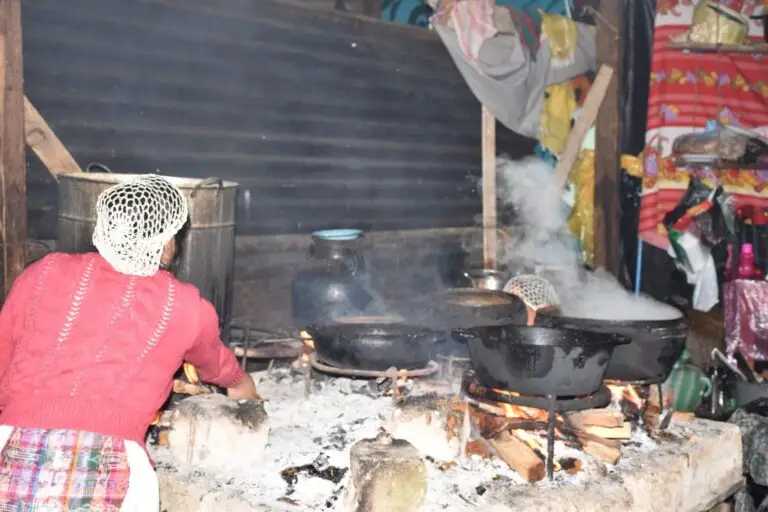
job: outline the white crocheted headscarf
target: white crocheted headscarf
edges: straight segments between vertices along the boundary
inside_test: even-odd
[[[159,270],[164,247],[184,225],[188,217],[188,204],[180,189],[168,180],[160,176],[151,174],[137,177],[110,187],[99,195],[96,206],[96,224],[93,236],[93,243],[103,258],[118,272],[133,276],[152,276]]]

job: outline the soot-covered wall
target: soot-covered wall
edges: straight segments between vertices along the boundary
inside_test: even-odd
[[[473,225],[481,205],[475,185],[480,172],[480,105],[467,88],[441,44],[429,31],[273,0],[79,0],[76,5],[58,0],[23,0],[25,91],[81,165],[98,160],[118,172],[142,173],[151,172],[193,177],[217,176],[239,182],[238,234],[248,235],[308,233],[316,229],[343,224],[371,230],[393,230]],[[30,156],[29,197],[31,237],[55,238],[57,186],[37,160]],[[533,145],[500,128],[498,149],[516,155],[529,153]]]

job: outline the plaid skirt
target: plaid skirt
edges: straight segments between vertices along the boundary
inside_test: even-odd
[[[119,512],[123,510],[157,510],[157,504],[153,507],[146,505],[128,505],[125,501],[136,501],[128,498],[129,489],[136,480],[127,448],[128,443],[121,439],[88,432],[64,430],[50,430],[4,427],[5,436],[0,436],[0,447],[7,436],[0,457],[0,512]],[[154,482],[154,496],[158,495],[156,477]],[[133,490],[146,493],[149,489]],[[134,468],[140,471],[146,468]]]

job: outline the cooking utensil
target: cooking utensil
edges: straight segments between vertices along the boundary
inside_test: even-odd
[[[609,361],[616,346],[629,343],[630,339],[622,335],[574,329],[538,327],[530,327],[514,324],[477,327],[455,331],[453,335],[467,340],[472,364],[478,379],[485,386],[526,394],[566,396],[576,396],[594,393],[600,388]]]
[[[515,276],[508,281],[504,287],[505,292],[516,296],[523,300],[527,307],[527,326],[533,326],[538,312],[550,312],[555,310],[560,302],[555,289],[548,281],[540,276],[534,274]]]
[[[526,305],[518,298],[500,291],[470,288],[453,288],[420,298],[406,305],[399,313],[408,318],[410,322],[431,327],[440,330],[446,330],[483,325],[489,325],[515,323],[525,324],[526,314]]]
[[[470,281],[473,288],[501,291],[508,279],[508,273],[493,269],[479,268],[467,270],[463,275]]]
[[[624,321],[575,318],[544,314],[537,317],[536,324],[546,326],[588,330],[603,333],[614,333],[631,338],[631,343],[616,347],[606,372],[606,379],[629,381],[644,381],[650,383],[657,383],[666,380],[685,346],[688,328],[682,312],[678,319],[649,321]]]
[[[400,369],[417,369],[425,367],[430,360],[433,347],[444,335],[435,331],[419,327],[400,324],[374,323],[361,324],[347,323],[327,326],[310,326],[305,328],[312,337],[316,353],[319,359],[327,364],[341,368],[377,371],[385,371],[393,367]]]
[[[748,381],[747,377],[742,373],[740,369],[729,360],[726,355],[722,353],[719,349],[716,348],[711,351],[711,356],[713,360],[717,359],[723,363],[730,371],[744,381]]]
[[[739,369],[746,378],[747,382],[752,384],[756,384],[760,381],[756,376],[744,357],[741,353],[735,351],[734,355],[737,365]]]

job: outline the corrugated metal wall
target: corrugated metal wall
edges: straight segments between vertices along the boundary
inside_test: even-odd
[[[271,0],[78,0],[77,4],[55,0],[23,0],[26,92],[81,165],[97,160],[120,172],[155,172],[196,177],[219,176],[241,183],[237,226],[241,234],[300,233],[340,224],[379,230],[471,225],[480,209],[480,198],[473,188],[480,171],[480,109],[439,41],[427,31]],[[30,158],[30,222],[33,237],[50,238],[55,230],[55,184],[35,159]],[[499,137],[499,149],[516,154],[530,151],[530,144],[503,130]]]

